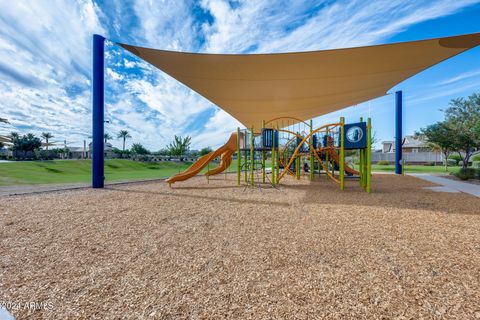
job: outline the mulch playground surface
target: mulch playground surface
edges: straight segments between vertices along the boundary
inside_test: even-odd
[[[162,182],[110,186],[103,190],[86,189],[0,198],[0,299],[17,318],[60,319],[187,319],[322,319],[436,318],[480,319],[480,199],[464,194],[437,193],[421,188],[433,185],[409,176],[374,175],[372,195],[363,192],[356,181],[348,181],[344,193],[324,177],[315,182],[286,178],[278,189],[270,187],[237,187],[232,176],[220,175],[208,183],[203,176],[170,187]]]

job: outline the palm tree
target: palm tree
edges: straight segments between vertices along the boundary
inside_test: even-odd
[[[13,142],[18,139],[19,139],[20,136],[19,135],[17,132],[11,132],[10,135],[10,137],[12,141]]]
[[[45,142],[46,150],[48,150],[49,143],[49,139],[53,138],[53,135],[50,133],[46,132],[42,132],[41,136],[45,139],[46,143]]]
[[[123,153],[125,150],[125,143],[127,138],[131,138],[131,137],[128,131],[126,130],[121,130],[118,135],[118,136],[116,137],[124,139],[123,140]]]
[[[108,133],[104,133],[104,139],[105,145],[108,141],[109,140],[113,139],[113,137]]]
[[[8,124],[9,123],[7,119],[3,118],[0,117],[0,123],[4,123]]]

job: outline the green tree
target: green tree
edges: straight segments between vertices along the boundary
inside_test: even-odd
[[[159,151],[155,152],[156,155],[165,156],[169,155],[169,151],[166,149],[160,149]]]
[[[183,137],[174,135],[174,141],[167,146],[167,148],[169,151],[170,155],[177,156],[185,155],[189,149],[190,147],[191,141],[191,137],[187,135],[184,139]]]
[[[47,149],[48,151],[49,143],[49,139],[53,138],[53,135],[52,134],[47,132],[43,132],[41,135],[45,140],[46,151]]]
[[[480,136],[478,130],[480,119],[480,94],[476,93],[466,99],[462,98],[451,100],[450,105],[445,112],[445,120],[446,124],[451,130],[452,134],[450,137],[453,143],[453,148],[460,156],[462,160],[462,167],[467,168],[469,160],[475,149],[480,146]]]
[[[201,149],[199,153],[201,157],[202,156],[205,155],[213,151],[211,147],[205,147]]]
[[[114,147],[112,150],[112,152],[121,156],[122,157],[126,157],[124,156],[128,157],[131,153],[131,151],[127,149],[128,150],[122,150],[118,148]]]
[[[476,124],[475,123],[472,129],[475,136],[475,138],[477,141],[477,149],[480,150],[480,119],[477,119]]]
[[[42,144],[41,139],[30,133],[21,137],[17,137],[14,139],[12,139],[13,146],[12,149],[15,153],[22,152],[24,157],[28,152],[32,152],[40,148]]]
[[[105,144],[109,141],[107,140],[110,140],[114,138],[108,133],[104,133],[104,142]]]
[[[10,140],[11,138],[13,144],[14,140],[19,139],[20,135],[16,132],[11,132],[10,135]]]
[[[433,149],[438,149],[443,153],[445,160],[445,171],[449,170],[448,169],[448,158],[451,151],[455,149],[454,143],[452,139],[452,135],[454,134],[453,130],[448,126],[446,122],[438,122],[421,129],[420,132],[416,132],[416,136],[424,135]]]
[[[448,159],[455,162],[455,166],[456,165],[458,166],[461,160],[462,160],[460,156],[456,153],[453,153],[449,155]]]
[[[127,138],[131,138],[131,136],[127,130],[121,130],[118,135],[117,137],[123,139],[123,146],[122,151],[125,151],[125,146],[126,140]]]
[[[145,155],[150,153],[142,144],[138,143],[134,143],[131,148],[130,151],[131,153],[141,155]]]
[[[189,156],[192,157],[197,157],[199,155],[199,151],[197,150],[189,150],[188,153]]]

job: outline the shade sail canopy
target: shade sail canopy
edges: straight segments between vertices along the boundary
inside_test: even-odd
[[[5,143],[7,144],[11,143],[11,138],[7,136],[1,135],[0,136],[0,141],[1,143]]]
[[[364,47],[293,53],[269,54],[203,54],[165,51],[134,46],[120,43],[122,47],[170,75],[206,98],[230,114],[247,127],[261,128],[262,121],[285,116],[294,117],[305,120],[350,106],[381,96],[398,83],[442,61],[476,46],[480,44],[480,33],[466,35]]]

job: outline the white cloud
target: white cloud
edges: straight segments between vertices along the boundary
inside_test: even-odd
[[[110,68],[107,67],[106,70],[106,76],[110,77],[112,81],[120,81],[124,79],[125,77],[122,75],[114,71]]]
[[[90,99],[89,80],[91,60],[91,34],[96,33],[107,33],[100,24],[97,15],[98,9],[92,1],[28,1],[0,2],[0,48],[0,61],[8,61],[8,67],[16,72],[8,74],[0,72],[0,98],[3,102],[3,116],[18,128],[28,128],[33,132],[49,131],[59,138],[61,137],[68,140],[86,138],[90,130]]]
[[[135,35],[138,40],[137,44],[157,48],[169,50],[188,50],[192,48],[192,45],[196,40],[197,33],[193,29],[194,16],[191,14],[190,1],[148,1],[136,0],[133,6],[136,15],[140,21],[140,27],[135,31]]]
[[[280,1],[273,3],[267,0],[249,1],[242,2],[238,7],[232,8],[225,1],[217,0],[203,0],[202,5],[211,12],[215,19],[215,23],[206,29],[208,42],[205,47],[208,52],[241,52],[253,47],[255,52],[280,52],[303,51],[366,45],[377,43],[404,30],[409,26],[425,21],[452,14],[462,8],[478,2],[477,0],[465,0],[455,1],[443,0],[430,2],[397,0],[385,1],[340,1],[332,3],[325,1],[317,5],[318,9],[311,16],[312,2]]]
[[[205,125],[205,130],[201,133],[193,137],[192,143],[200,148],[209,146],[214,147],[224,144],[228,138],[231,133],[235,131],[237,127],[243,127],[243,125],[236,120],[227,113],[221,109],[217,108],[214,114],[208,121]]]
[[[322,1],[318,2],[281,0],[274,2],[268,0],[246,1],[203,0],[199,1],[133,1],[133,5],[127,2],[117,0],[102,4],[103,12],[92,0],[62,1],[31,0],[27,1],[0,1],[0,98],[3,102],[2,117],[8,118],[15,126],[40,131],[52,131],[55,136],[74,141],[89,135],[91,124],[90,107],[91,34],[98,33],[143,46],[172,50],[232,53],[245,52],[265,52],[300,51],[373,44],[381,42],[417,23],[451,14],[477,1],[469,0],[448,1],[440,0],[431,2],[394,0],[386,1]],[[221,145],[239,124],[236,120],[201,97],[148,64],[109,44],[106,57],[107,117],[111,121],[106,128],[112,134],[122,129],[128,129],[134,138],[129,141],[141,142],[154,150],[166,145],[174,134],[193,135],[193,148]],[[213,16],[213,22],[199,21],[196,10],[204,10],[203,14]],[[475,74],[462,74],[447,81],[453,82],[477,76]]]
[[[91,121],[88,107],[90,99],[89,94],[85,92],[74,98],[70,98],[64,90],[58,87],[48,88],[48,92],[43,92],[35,88],[24,88],[15,86],[10,89],[0,82],[0,100],[8,102],[7,106],[15,106],[7,109],[7,116],[11,124],[18,128],[31,128],[27,131],[39,134],[43,131],[52,132],[57,139],[78,140],[82,140],[88,137]],[[15,129],[14,128],[5,128],[4,134]]]
[[[423,102],[432,101],[435,99],[443,97],[448,97],[462,95],[467,94],[473,90],[478,89],[480,84],[480,81],[473,82],[467,83],[461,86],[455,86],[455,85],[442,88],[442,90],[436,90],[434,89],[422,92],[422,94],[414,94],[413,96],[409,97],[409,101],[411,105],[419,104]]]
[[[234,8],[225,1],[217,0],[202,0],[202,6],[214,16],[214,24],[203,27],[207,39],[203,51],[218,53],[259,52],[282,52],[303,51],[377,44],[415,24],[455,13],[462,8],[478,2],[473,0],[428,2],[396,0],[386,1],[339,1],[332,4],[326,1],[317,4],[317,10],[312,14],[311,2],[279,1],[273,3],[267,0],[249,1],[242,1]],[[205,139],[212,139],[220,134],[223,128],[213,122],[210,129],[213,134],[209,135],[205,134]],[[335,113],[321,118],[321,121],[336,122],[339,115]]]
[[[134,62],[126,59],[122,60],[124,61],[124,66],[127,68],[134,68],[137,64]]]
[[[141,101],[152,109],[158,111],[161,115],[162,124],[171,127],[177,125],[181,127],[187,124],[192,116],[204,110],[208,107],[208,103],[205,101],[202,103],[187,88],[181,88],[179,84],[172,79],[166,79],[159,85],[155,85],[145,80],[138,80],[132,81],[127,84],[127,89]]]
[[[451,84],[468,79],[475,77],[480,76],[480,69],[475,70],[469,71],[468,71],[455,76],[443,81],[439,82],[438,85],[447,85]]]

